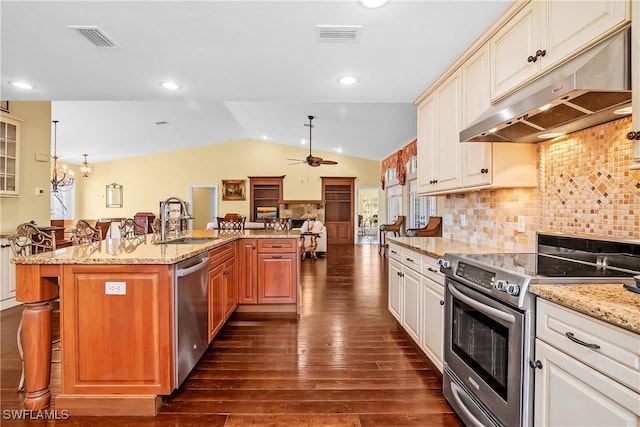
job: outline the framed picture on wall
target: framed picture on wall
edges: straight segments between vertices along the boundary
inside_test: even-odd
[[[246,199],[245,184],[245,180],[222,180],[222,201],[231,201],[244,200]]]

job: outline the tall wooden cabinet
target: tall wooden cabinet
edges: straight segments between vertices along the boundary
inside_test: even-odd
[[[279,201],[283,199],[283,183],[284,176],[250,176],[250,221],[260,221],[265,215],[275,217],[279,216],[278,210],[279,208]]]
[[[327,233],[328,244],[354,244],[354,177],[321,177],[322,181],[322,190],[323,198],[326,202],[325,209],[325,222]]]

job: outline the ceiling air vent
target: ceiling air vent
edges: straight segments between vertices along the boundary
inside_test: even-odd
[[[79,34],[83,36],[91,43],[96,47],[100,48],[111,49],[122,49],[113,39],[97,26],[69,26],[67,27],[75,31]]]
[[[317,25],[318,35],[318,42],[357,42],[358,37],[362,26],[346,25]]]

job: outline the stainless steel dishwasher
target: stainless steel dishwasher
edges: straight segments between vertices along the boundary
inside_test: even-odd
[[[175,272],[175,312],[176,316],[175,329],[175,359],[176,363],[175,370],[175,380],[176,389],[180,386],[208,347],[208,269],[209,259],[206,253],[188,259],[177,264]]]

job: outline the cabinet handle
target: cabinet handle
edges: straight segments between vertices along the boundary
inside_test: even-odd
[[[535,368],[542,369],[543,367],[542,362],[539,360],[534,361],[529,361],[529,365],[531,369],[537,369]]]
[[[229,271],[228,270],[224,270],[223,273],[223,275],[228,275],[229,273]]]
[[[546,50],[537,50],[536,53],[536,57],[544,57],[546,54]]]
[[[445,302],[444,300],[440,300],[439,302],[441,306],[444,306]]]
[[[537,56],[534,56],[536,57],[530,55],[527,59],[528,62],[531,63],[535,63],[537,60]]]
[[[275,248],[282,248],[282,245],[273,245],[270,247]]]
[[[413,263],[414,262],[416,262],[414,260],[408,257],[407,256],[406,261]]]
[[[482,168],[481,171],[481,173],[488,173],[488,168]]]
[[[564,334],[572,341],[576,343],[591,349],[601,349],[600,345],[588,343],[581,340],[577,338],[575,338],[575,336],[572,332],[568,332]]]
[[[431,267],[428,267],[427,270],[434,273],[440,272],[438,270]]]
[[[275,255],[270,258],[275,259],[279,259],[283,257],[279,255]]]
[[[628,132],[626,136],[628,140],[640,140],[640,131],[636,132],[634,131]]]
[[[397,251],[393,250],[391,250],[391,253],[396,254],[397,254]]]

